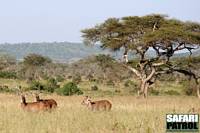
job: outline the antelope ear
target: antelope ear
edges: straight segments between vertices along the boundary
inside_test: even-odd
[[[90,101],[91,101],[91,97],[88,97],[87,100]]]
[[[38,93],[34,93],[34,94],[36,97],[40,95]]]

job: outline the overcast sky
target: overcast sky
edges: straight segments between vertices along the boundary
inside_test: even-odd
[[[167,14],[171,17],[179,19],[186,21],[187,20],[200,22],[200,0],[0,0],[0,43],[4,43],[6,42],[10,43],[27,42],[47,42],[58,41],[81,42],[82,40],[80,30],[89,27],[94,26],[95,24],[103,22],[106,18],[112,17],[133,16],[138,15],[140,16],[155,13]]]

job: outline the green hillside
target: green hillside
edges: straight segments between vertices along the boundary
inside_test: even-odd
[[[106,54],[112,53],[108,51],[109,50],[103,51],[101,48],[97,46],[91,47],[86,46],[80,43],[58,42],[51,43],[47,43],[43,42],[45,43],[27,43],[9,44],[0,44],[0,53],[3,54],[7,53],[8,54],[12,56],[16,57],[17,60],[22,60],[23,58],[24,57],[30,53],[34,53],[49,57],[53,60],[57,62],[72,62],[91,55],[103,53]]]
[[[60,42],[56,42],[48,43],[45,42],[41,43],[27,43],[7,44],[9,43],[0,44],[0,54],[7,54],[12,56],[16,58],[18,61],[21,60],[27,55],[31,53],[39,54],[45,56],[47,56],[56,62],[73,62],[84,58],[92,55],[103,54],[109,54],[113,57],[119,59],[121,59],[122,55],[122,50],[114,53],[108,50],[103,50],[99,47],[101,46],[85,46],[84,44],[80,43]],[[175,57],[179,57],[179,56],[183,57],[184,56],[188,56],[189,52],[185,53],[183,53],[175,54]],[[147,56],[155,56],[155,53],[150,50],[147,52]],[[196,56],[200,55],[200,50],[196,50],[193,54],[195,56]],[[131,54],[129,54],[129,57],[131,57]]]

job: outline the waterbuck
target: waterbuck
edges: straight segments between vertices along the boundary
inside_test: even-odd
[[[88,109],[92,110],[93,111],[97,110],[98,112],[100,110],[107,111],[111,110],[112,104],[107,100],[92,101],[91,102],[91,98],[87,96],[83,99],[83,100],[81,104],[84,105],[86,105]]]
[[[35,94],[36,100],[38,102],[40,102],[44,103],[48,105],[50,109],[53,109],[57,107],[57,102],[53,99],[40,99],[39,94]]]
[[[31,102],[27,103],[26,100],[25,96],[23,95],[21,95],[22,101],[21,105],[22,109],[27,111],[34,112],[45,111],[50,109],[48,104],[40,102]]]

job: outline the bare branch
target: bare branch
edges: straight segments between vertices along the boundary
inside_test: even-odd
[[[132,71],[132,72],[136,74],[136,76],[140,78],[141,80],[142,78],[142,74],[137,70],[136,69],[129,66],[125,64],[122,65],[127,68]]]
[[[158,63],[153,63],[152,66],[157,67],[157,66],[161,66],[167,63],[165,62],[167,61],[163,61]]]

